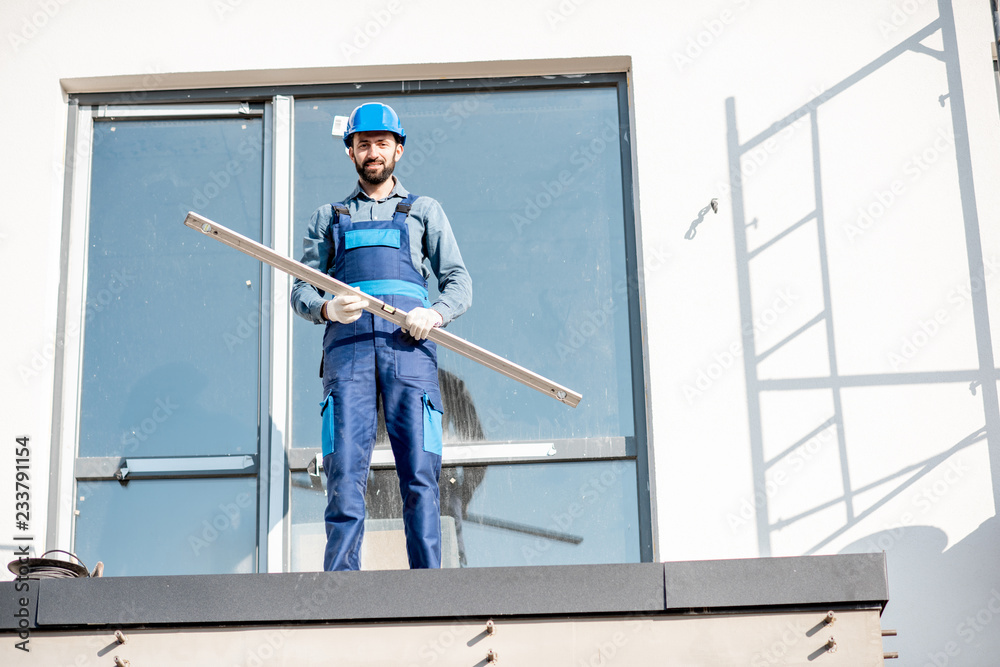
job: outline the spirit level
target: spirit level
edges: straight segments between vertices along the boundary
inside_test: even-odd
[[[259,243],[193,212],[188,212],[184,224],[292,276],[309,283],[327,293],[343,296],[350,295],[358,296],[368,301],[367,311],[399,326],[404,324],[407,313],[332,277],[285,256]],[[582,399],[582,395],[440,328],[434,328],[427,337],[434,342],[572,407],[576,407]]]

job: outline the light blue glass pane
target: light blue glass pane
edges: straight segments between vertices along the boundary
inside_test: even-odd
[[[636,470],[634,461],[614,461],[473,466],[443,469],[440,482],[443,525],[445,544],[456,543],[456,560],[450,564],[471,567],[638,562],[640,558],[637,507]],[[291,476],[292,568],[305,571],[322,569],[323,514],[326,503],[325,478],[295,472]],[[391,470],[378,470],[370,474],[366,498],[368,520],[383,521],[400,518],[402,506],[396,474]]]
[[[117,482],[79,482],[77,486],[77,509],[74,551],[92,569],[98,560],[105,563],[105,576],[242,573],[256,571],[257,479],[241,477],[217,479],[137,480],[123,486]]]
[[[130,456],[253,453],[257,451],[261,263],[182,225],[187,210],[194,210],[259,241],[261,234],[263,124],[261,119],[210,119],[206,120],[95,122],[89,231],[80,440],[80,456]]]
[[[612,86],[566,90],[511,90],[328,100],[297,100],[295,112],[295,241],[298,249],[311,212],[320,205],[347,197],[358,178],[340,140],[330,136],[333,119],[368,101],[385,101],[399,112],[408,137],[405,150],[395,173],[409,191],[438,198],[449,217],[475,285],[474,307],[448,327],[450,331],[584,394],[584,401],[574,410],[446,350],[440,353],[440,366],[465,382],[488,441],[634,435],[631,377],[633,354],[630,341],[624,217],[617,91]],[[318,404],[322,397],[318,369],[323,328],[295,317],[293,326],[294,446],[316,447],[319,441]]]

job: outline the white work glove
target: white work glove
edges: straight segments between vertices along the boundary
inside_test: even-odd
[[[323,308],[323,315],[327,320],[334,321],[344,324],[349,324],[359,319],[363,313],[363,309],[368,305],[368,301],[357,296],[350,295],[346,296],[337,296],[333,299],[324,303]]]
[[[420,340],[426,339],[431,330],[436,327],[441,326],[443,322],[443,316],[435,310],[421,307],[416,307],[410,311],[407,315],[402,329],[415,339]]]

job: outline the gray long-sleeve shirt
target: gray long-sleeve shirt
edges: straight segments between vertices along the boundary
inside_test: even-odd
[[[430,197],[419,196],[414,202],[407,218],[411,257],[414,267],[428,280],[432,273],[437,277],[440,295],[431,306],[442,315],[443,323],[447,324],[467,310],[472,300],[472,285],[449,222],[440,204]],[[304,241],[301,262],[326,274],[330,273],[335,251],[329,230],[333,217],[332,204],[325,204],[312,214]],[[361,188],[359,182],[349,197],[343,202],[350,212],[352,221],[387,220],[392,218],[397,204],[409,194],[394,175],[395,185],[387,198],[379,201],[371,199]],[[294,311],[304,318],[316,323],[325,323],[320,310],[327,299],[325,293],[303,281],[295,279],[290,298]],[[424,263],[424,258],[429,259],[430,271]]]

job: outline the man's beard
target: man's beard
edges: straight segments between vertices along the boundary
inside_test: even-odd
[[[371,185],[380,185],[390,178],[394,170],[395,162],[394,157],[386,161],[380,171],[368,171],[365,166],[355,160],[356,169],[361,179],[365,182]],[[369,160],[367,164],[372,164],[378,161]]]

